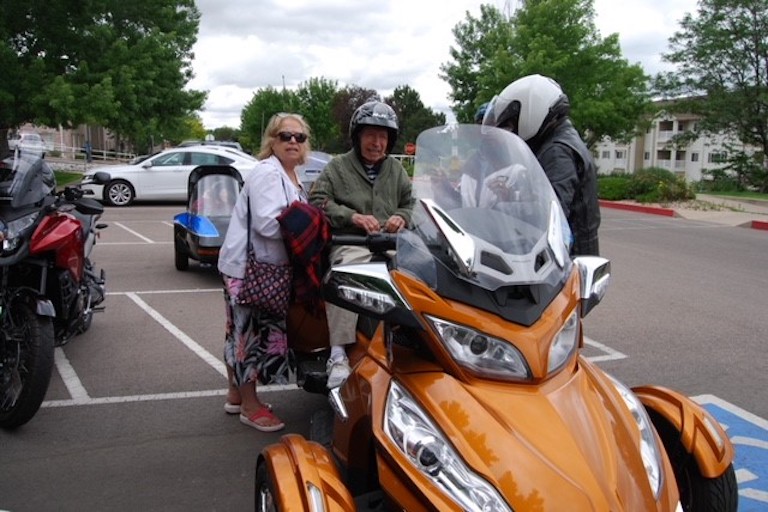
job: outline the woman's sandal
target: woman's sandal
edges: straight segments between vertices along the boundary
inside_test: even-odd
[[[249,416],[240,413],[240,422],[263,432],[274,432],[284,428],[285,424],[276,417],[266,406],[262,406],[261,408]],[[263,424],[259,422],[265,419],[275,421],[278,423],[270,424]]]
[[[227,401],[224,406],[224,411],[228,414],[241,414],[241,404],[234,404]],[[270,411],[272,411],[272,404],[267,403],[263,403],[263,407],[266,407]]]

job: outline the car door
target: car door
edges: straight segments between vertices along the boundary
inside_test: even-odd
[[[192,167],[189,162],[189,151],[174,151],[160,154],[156,157],[148,159],[141,164],[142,171],[136,185],[137,198],[148,199],[177,200],[186,200],[186,194],[187,178]]]

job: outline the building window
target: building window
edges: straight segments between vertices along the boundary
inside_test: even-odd
[[[610,151],[606,150],[604,150],[603,152],[602,150],[602,154],[601,158],[604,159],[609,159],[610,157]]]
[[[708,154],[708,163],[724,163],[726,160],[726,154],[721,152],[714,152]]]
[[[691,154],[691,162],[698,162],[699,160],[699,154],[695,152],[694,152],[692,153]]]
[[[624,159],[625,157],[625,151],[623,150],[616,150],[615,153],[615,158],[619,160]]]
[[[650,159],[650,152],[646,151],[645,153],[644,151],[644,161],[649,161]]]

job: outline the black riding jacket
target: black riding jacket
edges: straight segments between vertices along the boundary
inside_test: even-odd
[[[550,181],[563,208],[574,237],[574,243],[571,251],[572,255],[599,255],[598,230],[600,223],[600,213],[597,189],[597,173],[591,154],[569,119],[565,119],[553,129],[537,146],[532,148]]]

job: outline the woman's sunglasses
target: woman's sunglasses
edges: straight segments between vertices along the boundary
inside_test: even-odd
[[[281,131],[277,135],[280,141],[285,142],[289,142],[293,138],[298,143],[304,143],[307,139],[307,135],[304,133],[297,133]]]

